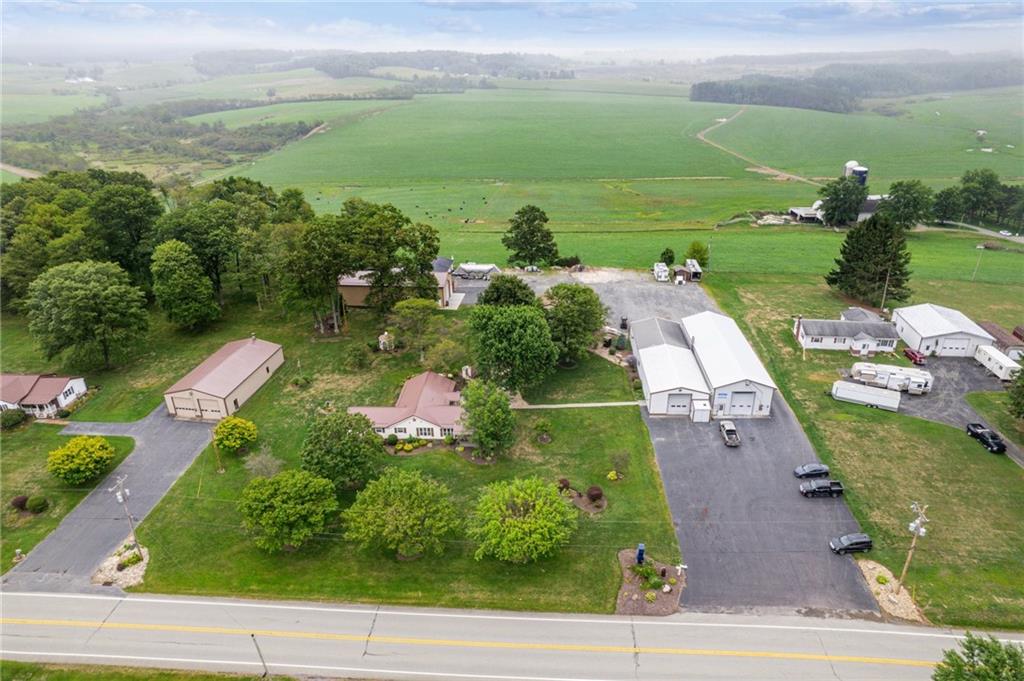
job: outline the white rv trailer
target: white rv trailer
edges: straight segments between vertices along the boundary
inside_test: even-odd
[[[667,265],[661,261],[653,264],[652,271],[657,282],[668,282],[670,279],[670,271]]]
[[[863,362],[856,362],[851,369],[851,378],[870,386],[905,392],[918,395],[930,392],[933,384],[933,378],[931,373],[925,370],[914,368]]]
[[[833,382],[831,393],[834,399],[875,408],[883,409],[894,412],[898,411],[902,393],[895,391],[839,380]]]
[[[1021,371],[1021,365],[1017,362],[1011,359],[1005,354],[995,347],[990,345],[982,345],[977,348],[975,354],[975,359],[1002,381],[1009,381],[1014,379],[1017,374]]]

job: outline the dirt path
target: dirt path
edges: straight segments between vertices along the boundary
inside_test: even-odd
[[[972,231],[984,235],[993,239],[1000,239],[1009,241],[1020,244],[1024,244],[1024,236],[1007,236],[999,234],[995,231],[967,223],[952,221],[948,223],[967,231]],[[937,227],[933,227],[925,225],[917,225],[913,230],[917,232],[934,231],[944,231],[949,232],[948,228]]]
[[[320,125],[313,129],[303,136],[303,140],[307,139],[318,133],[325,132],[328,128],[327,123],[321,123]]]
[[[801,182],[815,186],[822,186],[819,182],[797,175],[785,172],[763,164],[711,140],[707,139],[706,135],[718,128],[734,120],[746,111],[746,107],[744,106],[731,116],[712,125],[697,133],[696,137],[702,142],[744,161],[752,166],[749,170],[765,174],[780,180],[791,180]]]
[[[0,163],[0,169],[6,171],[23,178],[30,179],[41,177],[44,173],[28,169],[18,167],[4,163]]]

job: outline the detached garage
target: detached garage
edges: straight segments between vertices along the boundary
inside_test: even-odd
[[[164,394],[166,406],[169,413],[176,418],[216,421],[235,413],[273,374],[284,362],[282,345],[258,339],[254,337],[227,343],[167,390]]]
[[[714,418],[745,418],[770,416],[771,405],[776,387],[768,373],[734,321],[728,317],[714,312],[706,311],[682,319],[682,325],[687,341],[695,356],[711,393],[711,413]]]
[[[630,324],[630,338],[633,352],[637,359],[637,369],[640,376],[648,412],[653,415],[674,415],[689,416],[696,421],[708,419],[708,408],[709,390],[696,359],[687,342],[680,324],[667,319],[651,318]]]
[[[900,336],[908,347],[924,353],[938,356],[973,357],[978,347],[993,344],[994,337],[958,310],[928,303],[896,309],[893,314],[893,321]]]

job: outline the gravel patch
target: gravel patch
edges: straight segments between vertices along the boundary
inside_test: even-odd
[[[897,596],[894,592],[897,578],[886,568],[873,560],[861,559],[856,561],[868,584],[871,592],[883,613],[890,617],[925,624],[929,623],[913,600],[911,591],[904,587]],[[879,575],[884,578],[885,584],[879,583]]]
[[[117,569],[119,564],[127,558],[135,554],[135,547],[131,544],[125,544],[103,561],[91,580],[93,584],[108,586],[116,586],[123,589],[140,585],[144,580],[144,575],[147,568],[150,556],[148,549],[140,547],[143,558],[141,562],[125,567],[122,571]]]

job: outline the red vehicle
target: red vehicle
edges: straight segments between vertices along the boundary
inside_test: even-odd
[[[922,366],[926,364],[926,356],[922,353],[916,350],[907,347],[904,351],[905,357],[911,361],[914,365]]]

